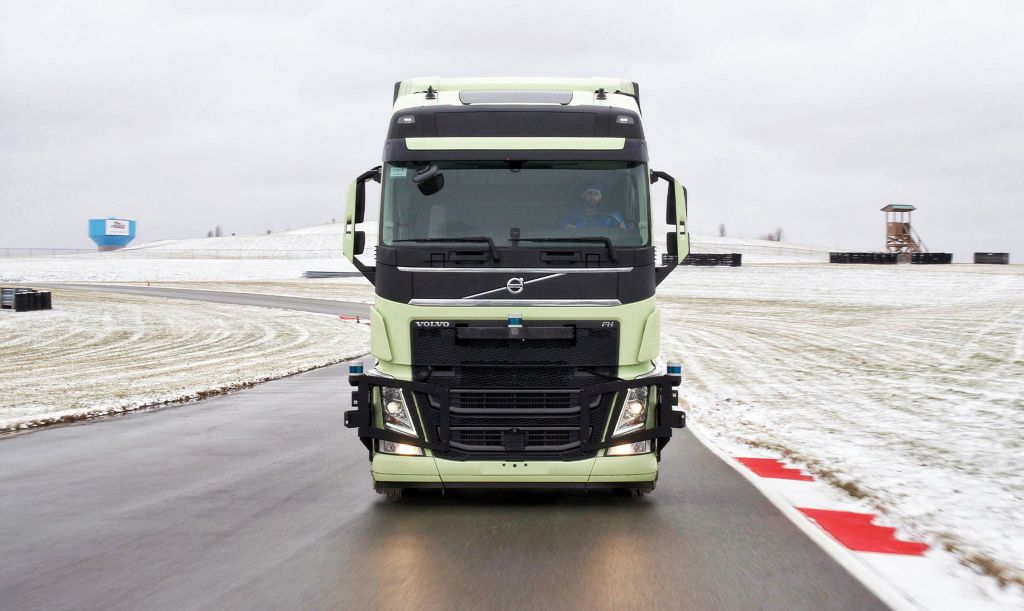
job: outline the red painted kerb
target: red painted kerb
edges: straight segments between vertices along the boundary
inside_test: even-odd
[[[776,479],[784,479],[802,481],[814,481],[812,477],[804,474],[798,469],[787,467],[777,459],[769,458],[737,457],[736,459],[760,477]]]
[[[872,524],[873,515],[850,512],[804,508],[797,509],[813,520],[825,531],[844,546],[854,551],[909,555],[921,555],[930,548],[927,544],[897,539],[894,535],[896,529]]]

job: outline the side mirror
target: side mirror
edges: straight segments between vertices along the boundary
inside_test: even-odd
[[[663,179],[669,183],[666,204],[666,215],[665,219],[667,224],[674,226],[674,231],[667,233],[667,250],[668,254],[675,257],[678,262],[682,262],[689,253],[689,236],[687,226],[687,190],[680,182],[665,172],[651,171],[651,183],[655,182],[659,179]]]
[[[353,181],[349,186],[346,199],[343,234],[343,255],[362,271],[363,265],[354,258],[358,255],[362,254],[365,248],[365,231],[356,231],[356,226],[365,220],[365,183],[370,180],[381,181],[381,168],[378,166],[362,174]]]
[[[675,225],[677,250],[676,254],[678,262],[682,262],[689,254],[689,235],[687,225],[687,191],[685,187],[677,181],[673,181],[673,185],[669,192],[674,200],[671,206],[666,207],[674,213],[669,223]]]

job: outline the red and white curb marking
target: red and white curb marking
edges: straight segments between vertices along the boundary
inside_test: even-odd
[[[710,439],[690,427],[696,438],[749,481],[789,519],[886,604],[895,609],[963,610],[1020,609],[1020,599],[999,591],[993,580],[978,576],[962,565],[950,554],[891,527],[865,503],[787,463],[780,454],[753,448],[718,438]]]

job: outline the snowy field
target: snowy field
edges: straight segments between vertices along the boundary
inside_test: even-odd
[[[373,287],[366,279],[361,277],[342,278],[262,281],[212,282],[153,282],[148,286],[167,288],[194,289],[215,289],[220,291],[335,300],[363,303],[372,303],[374,298]],[[123,285],[146,286],[145,283],[131,282],[119,282]]]
[[[1024,471],[1019,464],[1024,444],[1024,269],[1020,266],[855,266],[797,265],[732,268],[688,268],[677,270],[660,289],[663,312],[663,356],[682,360],[687,368],[681,393],[694,423],[705,435],[782,451],[820,477],[871,503],[882,514],[938,547],[952,551],[969,566],[1019,588],[1024,582]]]
[[[678,268],[659,290],[663,312],[663,357],[681,359],[687,367],[682,393],[695,427],[724,444],[738,442],[779,450],[821,477],[868,503],[910,532],[956,554],[965,564],[1019,588],[1024,582],[1024,470],[1017,465],[1024,439],[1024,266],[874,266],[821,264],[830,249],[751,240],[694,236],[694,252],[744,252],[743,268]],[[350,264],[335,255],[341,226],[327,225],[266,236],[243,236],[157,243],[118,253],[39,259],[0,259],[0,281],[112,282],[213,289],[369,302],[373,289],[361,278],[301,280],[305,270],[352,271]],[[351,344],[365,339],[365,329],[338,331],[334,321],[319,321],[337,333],[311,360],[337,360],[360,351]],[[173,330],[148,330],[140,308],[124,317],[159,346],[159,335]],[[49,334],[42,323],[31,340],[46,344],[62,333],[85,333],[66,320],[63,332]],[[116,397],[98,410],[141,403],[129,384],[130,398]],[[110,387],[81,390],[96,393],[84,402],[107,400]],[[208,386],[237,384],[230,375],[216,374]],[[209,304],[183,304],[182,311],[215,312]],[[271,375],[250,375],[246,368],[235,372],[241,382]],[[202,394],[183,382],[176,395]],[[278,361],[278,373],[296,362],[291,356]],[[0,369],[0,391],[11,378],[7,369]],[[180,347],[168,339],[172,358],[180,358]],[[82,316],[101,316],[82,304]],[[235,259],[246,250],[256,259]],[[331,251],[328,258],[302,258]],[[161,360],[155,347],[149,363]],[[0,315],[0,333],[9,321]],[[290,313],[297,320],[316,316]]]
[[[310,270],[327,271],[355,271],[345,259],[197,259],[151,258],[134,258],[116,253],[37,258],[0,258],[0,283],[63,282],[123,282],[230,281],[301,279],[304,271]]]
[[[343,224],[335,223],[264,235],[231,236],[182,240],[167,240],[138,245],[112,252],[43,257],[0,258],[0,282],[182,282],[282,280],[298,280],[306,270],[356,272],[355,267],[343,258],[341,250]],[[828,248],[750,239],[691,236],[692,251],[702,253],[742,253],[744,264],[806,262],[824,262],[828,260]],[[373,246],[368,246],[361,260],[369,266],[373,263]],[[367,244],[375,244],[376,236],[368,226]],[[657,244],[659,251],[664,251],[664,242]]]
[[[53,311],[14,313],[0,310],[0,432],[133,410],[137,408],[204,397],[344,360],[366,352],[368,328],[333,316],[265,308],[74,291],[55,291]]]

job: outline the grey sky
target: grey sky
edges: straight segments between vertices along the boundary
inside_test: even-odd
[[[1010,251],[1024,257],[1024,3],[1006,2],[764,3],[481,2],[337,3],[299,2],[0,2],[0,246],[87,247],[86,218],[116,215],[139,220],[139,241],[201,236],[218,223],[228,232],[249,233],[300,227],[340,217],[346,185],[354,176],[379,162],[394,81],[414,76],[614,76],[639,81],[653,166],[682,178],[689,189],[692,227],[696,233],[714,234],[723,222],[731,235],[753,237],[781,226],[788,241],[872,250],[882,248],[882,205],[893,202],[916,204],[915,225],[932,250],[955,252],[961,260],[974,250]]]

